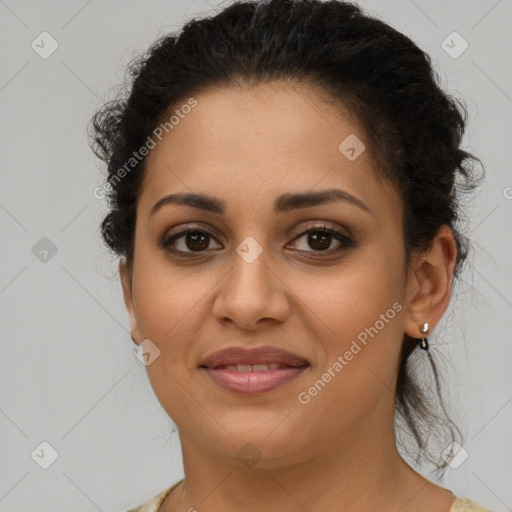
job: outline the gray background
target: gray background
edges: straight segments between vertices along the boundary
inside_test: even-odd
[[[87,147],[86,128],[92,114],[122,80],[127,62],[162,34],[177,29],[190,17],[222,4],[213,0],[100,1],[96,0],[50,1],[0,0],[0,142],[0,224],[3,242],[0,287],[2,357],[0,363],[0,511],[122,511],[139,504],[182,477],[181,454],[177,434],[170,435],[173,425],[152,393],[144,367],[134,356],[128,321],[117,276],[117,264],[101,244],[98,228],[106,207],[91,192],[101,183],[103,168]],[[435,347],[446,361],[443,366],[458,421],[466,435],[467,460],[457,469],[448,468],[443,486],[498,511],[512,510],[512,394],[511,361],[512,272],[511,261],[512,175],[510,169],[512,95],[511,36],[512,0],[406,0],[384,1],[373,0],[360,3],[414,40],[431,55],[446,88],[467,102],[471,118],[464,145],[483,159],[488,179],[469,207],[470,218],[466,231],[475,242],[465,273],[455,290],[452,305],[435,332],[443,347]],[[47,469],[42,469],[30,455],[45,440],[58,452],[58,459]],[[447,54],[440,44],[455,30],[470,44],[467,50],[456,59]],[[43,30],[49,32],[60,46],[45,60],[30,46]],[[32,249],[45,236],[58,250],[41,262]]]

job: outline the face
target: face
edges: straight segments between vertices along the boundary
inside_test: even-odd
[[[249,88],[212,88],[194,97],[198,104],[151,150],[137,210],[134,262],[131,274],[121,263],[120,270],[134,341],[150,340],[161,352],[146,368],[154,392],[190,447],[227,460],[236,460],[239,450],[251,442],[263,457],[260,463],[270,468],[348,447],[356,432],[382,431],[384,425],[392,426],[396,370],[404,331],[407,296],[401,201],[392,185],[378,179],[366,149],[359,155],[340,143],[350,136],[366,141],[362,131],[312,89],[278,82]],[[259,374],[270,370],[275,377],[262,376],[255,385],[241,372],[210,370],[200,367],[209,355],[228,347],[282,349],[293,353],[305,364],[276,370],[253,367]],[[210,210],[169,201],[152,210],[163,197],[173,194],[198,194],[217,200]],[[330,199],[300,200],[302,194],[317,194],[335,190]]]

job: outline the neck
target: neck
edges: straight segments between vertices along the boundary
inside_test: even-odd
[[[419,510],[418,501],[421,497],[421,492],[429,482],[404,462],[396,449],[392,422],[387,422],[388,428],[374,428],[379,424],[374,418],[366,424],[354,426],[351,431],[344,431],[334,446],[324,444],[319,440],[320,449],[301,458],[297,456],[294,461],[273,460],[263,457],[250,468],[241,463],[236,457],[229,457],[219,451],[197,444],[194,439],[180,429],[185,475],[185,482],[170,495],[162,507],[162,512],[198,510],[214,512],[277,510],[288,512],[303,510],[310,512],[339,510],[341,505],[344,511],[362,512],[374,507],[382,511],[400,509],[404,512]]]

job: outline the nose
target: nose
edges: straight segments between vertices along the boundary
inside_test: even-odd
[[[263,325],[284,322],[289,313],[290,308],[289,299],[289,288],[276,268],[272,269],[264,251],[253,261],[245,259],[234,251],[231,268],[222,281],[215,299],[212,312],[215,319],[222,323],[233,323],[246,330],[258,330]]]

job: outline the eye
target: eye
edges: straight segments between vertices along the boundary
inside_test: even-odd
[[[204,252],[209,246],[210,239],[215,239],[209,231],[193,227],[190,227],[174,234],[171,234],[165,237],[161,244],[162,248],[181,257],[182,253],[197,253]],[[176,247],[175,244],[182,239],[180,246],[182,247]]]
[[[325,253],[329,255],[335,254],[355,245],[354,241],[341,231],[329,225],[321,223],[313,226],[299,234],[294,240],[295,241],[307,236],[306,244],[315,250],[312,251],[302,248],[297,249],[302,252],[321,253]],[[161,247],[174,255],[181,257],[192,257],[194,253],[199,254],[207,251],[209,247],[211,239],[215,240],[214,235],[203,228],[191,226],[183,230],[166,235],[160,244]],[[334,249],[330,248],[334,238],[340,247]]]
[[[320,252],[325,252],[328,254],[334,254],[342,251],[343,250],[354,246],[353,240],[341,231],[325,224],[317,224],[297,236],[294,240],[299,240],[307,236],[304,244],[316,250],[310,252],[306,249],[299,249],[300,251],[317,253]],[[339,246],[342,246],[334,250],[330,249],[333,239],[337,241]]]

